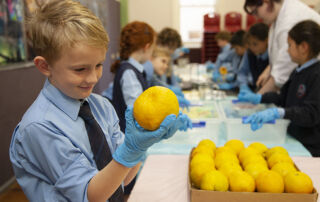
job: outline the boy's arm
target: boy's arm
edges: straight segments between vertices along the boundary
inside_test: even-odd
[[[137,174],[140,168],[142,163],[138,163],[137,165],[132,168],[124,180],[124,184],[125,186],[129,184],[134,178]]]

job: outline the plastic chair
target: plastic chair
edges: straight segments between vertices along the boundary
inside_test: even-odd
[[[216,13],[209,13],[205,15],[204,16],[204,31],[207,32],[219,32],[220,30],[220,15]]]
[[[247,13],[246,25],[246,29],[249,30],[252,25],[257,23],[262,22],[262,20],[252,15],[248,15]]]
[[[230,32],[235,32],[241,29],[242,20],[242,16],[241,13],[235,12],[230,12],[225,15],[225,30],[226,30]]]

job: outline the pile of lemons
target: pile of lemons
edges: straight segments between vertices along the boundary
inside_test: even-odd
[[[203,190],[222,191],[251,192],[257,191],[258,192],[283,193],[313,193],[313,184],[311,178],[306,174],[297,170],[287,151],[283,147],[277,146],[269,149],[263,144],[258,142],[252,143],[247,148],[241,140],[230,140],[223,146],[217,148],[214,142],[209,139],[205,139],[200,141],[196,148],[192,151],[190,161],[189,170],[192,186]]]

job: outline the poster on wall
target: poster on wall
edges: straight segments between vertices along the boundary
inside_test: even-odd
[[[22,1],[16,0],[1,0],[0,3],[0,64],[6,64],[16,62],[24,61],[26,56],[25,51],[23,36],[23,6]]]

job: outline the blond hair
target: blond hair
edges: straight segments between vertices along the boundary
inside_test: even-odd
[[[165,47],[163,47],[158,45],[156,46],[155,47],[153,51],[152,56],[153,57],[157,57],[162,56],[171,58],[169,57],[171,57],[169,48]]]
[[[77,43],[82,42],[89,46],[106,49],[108,48],[109,38],[101,22],[89,9],[77,2],[69,0],[53,0],[38,6],[32,15],[26,17],[26,28],[28,39],[29,39],[36,54],[44,57],[49,63],[59,59],[64,49],[73,47]]]
[[[230,32],[226,31],[221,31],[217,33],[215,37],[216,40],[224,40],[229,42],[231,40],[232,36]]]

